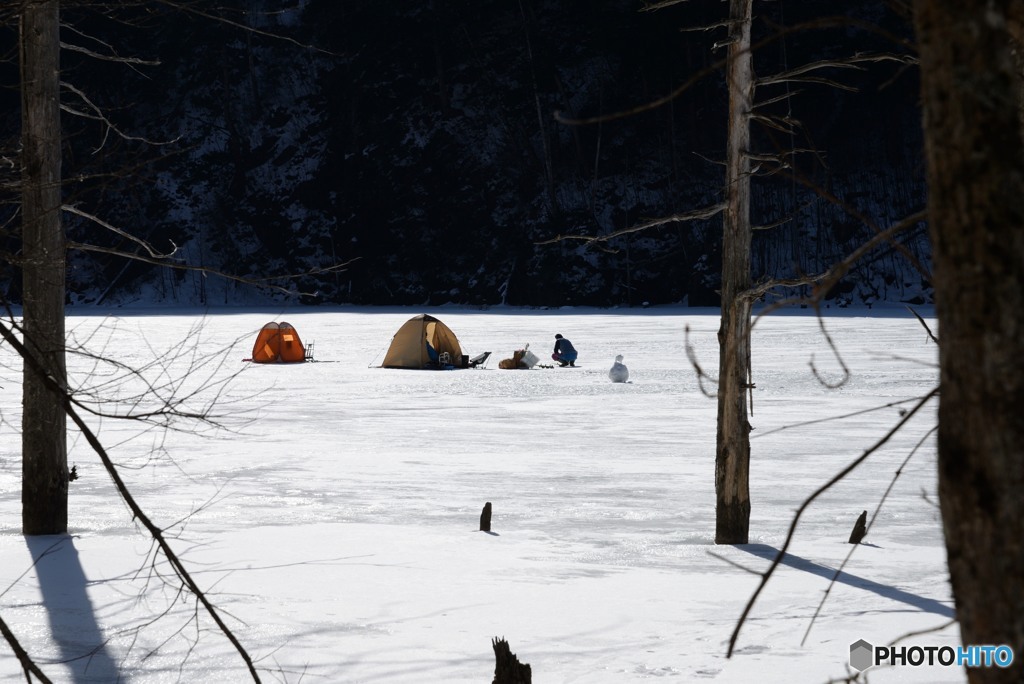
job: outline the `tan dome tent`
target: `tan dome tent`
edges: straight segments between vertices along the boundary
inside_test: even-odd
[[[272,321],[263,326],[254,345],[251,360],[256,363],[301,362],[308,360],[307,350],[294,327],[285,322],[278,323]]]
[[[381,366],[385,368],[424,369],[459,368],[467,367],[468,363],[464,357],[457,337],[443,322],[427,314],[419,314],[403,324],[395,334]]]

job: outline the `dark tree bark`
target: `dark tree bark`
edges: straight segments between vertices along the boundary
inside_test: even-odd
[[[486,502],[482,510],[480,518],[480,531],[490,532],[491,528],[492,506],[491,502]]]
[[[746,295],[751,286],[750,161],[748,153],[750,137],[749,117],[752,105],[754,85],[750,39],[752,0],[730,0],[730,38],[727,73],[729,96],[729,126],[726,161],[726,201],[724,214],[721,307],[721,323],[718,335],[720,347],[716,457],[716,544],[747,544],[750,512],[749,489],[750,428],[746,404],[746,395],[750,371],[751,302]]]
[[[26,347],[60,385],[66,385],[64,304],[65,292],[65,246],[61,220],[61,142],[59,94],[59,0],[36,0],[24,3],[20,19],[20,45],[22,112],[22,210],[23,328]],[[66,533],[68,481],[65,414],[62,399],[46,387],[45,376],[25,364],[23,375],[23,459],[22,520],[25,535]]]
[[[531,666],[520,662],[515,654],[511,652],[508,642],[504,639],[495,638],[491,640],[496,660],[495,673],[491,684],[532,684],[532,673]]]
[[[863,511],[857,519],[853,529],[848,540],[848,543],[853,544],[860,544],[866,534],[867,511]]]
[[[934,248],[934,281],[940,333],[939,491],[951,582],[964,644],[1008,644],[1018,653],[1012,668],[967,669],[970,683],[1024,681],[1024,453],[1024,258],[1024,140],[1019,115],[1021,74],[1011,52],[1011,27],[1024,25],[1024,3],[1014,0],[915,0],[915,20],[920,52],[929,192],[928,213]]]

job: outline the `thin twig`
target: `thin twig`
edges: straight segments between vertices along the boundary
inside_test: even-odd
[[[905,404],[918,399],[915,398],[890,402],[877,406],[852,412],[845,414],[810,420],[798,423],[788,424],[774,429],[760,432],[752,437],[756,439],[786,430],[845,419]]]
[[[846,384],[851,376],[851,373],[834,341],[826,328],[823,317],[820,310],[820,303],[815,301],[814,306],[820,329],[829,347],[840,366],[842,373],[840,380],[833,382],[827,381],[819,372],[814,362],[813,353],[809,363],[812,373],[817,380],[824,386],[829,389],[837,389]]]
[[[136,237],[125,231],[114,226],[108,222],[94,215],[84,211],[73,205],[63,204],[62,210],[76,215],[86,219],[142,247],[152,259],[169,259],[177,252],[178,248],[171,240],[172,249],[169,253],[161,253],[156,251],[148,242]]]
[[[928,438],[936,432],[937,427],[932,427],[914,447],[896,470],[886,489],[875,508],[870,519],[865,526],[865,536],[869,533],[881,509],[907,464]],[[812,629],[840,575],[860,545],[853,544],[844,559],[836,569],[806,629],[800,646],[804,646]]]
[[[72,397],[68,391],[18,338],[8,326],[0,321],[0,335],[22,358],[25,364],[42,377],[50,392],[61,401],[66,414],[78,428],[100,460],[122,498],[134,516],[147,530],[182,583],[195,597],[245,662],[253,681],[260,682],[260,677],[248,652],[224,621],[216,608],[199,586],[180,558],[170,545],[162,530],[146,514],[129,490],[105,448],[75,408]]]
[[[332,273],[342,272],[352,263],[361,257],[356,257],[345,262],[323,267],[314,268],[302,273],[276,275],[263,278],[253,278],[238,276],[205,266],[195,266],[161,259],[157,259],[141,254],[134,254],[115,249],[71,241],[66,242],[68,248],[108,254],[141,262],[177,270],[201,273],[205,275],[211,275],[235,282],[263,287],[292,296],[304,296],[313,297],[318,296],[318,292],[296,291],[283,286],[273,284],[269,281]]]
[[[289,43],[302,48],[338,58],[344,55],[310,44],[306,44],[288,36],[246,25],[223,16],[201,10],[193,6],[187,6],[171,0],[156,0],[156,4],[162,5],[170,8],[207,19],[257,35]]]
[[[712,378],[705,373],[700,365],[696,355],[696,351],[690,341],[690,327],[687,323],[685,327],[685,349],[687,357],[696,373],[699,389],[707,397],[713,399],[717,397],[717,393],[711,393],[705,388],[704,381],[705,377],[710,382],[717,385],[719,380]]]
[[[14,634],[4,620],[0,617],[0,633],[11,647],[14,653],[21,665],[27,682],[32,683],[31,675],[35,675],[37,679],[45,684],[51,684],[51,680],[45,675],[27,652],[21,645]]]
[[[720,213],[724,210],[724,204],[719,203],[687,212],[647,220],[638,224],[600,236],[584,235],[559,235],[553,238],[535,243],[537,245],[546,245],[568,240],[577,240],[592,243],[606,242],[618,237],[670,223],[685,222],[711,218]]]
[[[911,312],[925,329],[930,339],[937,344],[939,343],[938,338],[932,332],[930,328],[924,319],[911,307],[907,306],[907,310]]]
[[[758,598],[784,557],[795,535],[796,528],[805,510],[821,495],[843,479],[886,443],[929,401],[939,393],[937,386],[926,395],[898,421],[896,425],[861,455],[849,464],[804,500],[795,512],[783,544],[767,570],[763,573],[761,581],[746,605],[730,637],[726,657],[731,658],[741,629]]]

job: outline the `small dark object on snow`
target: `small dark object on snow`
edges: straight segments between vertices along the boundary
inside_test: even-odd
[[[486,502],[483,508],[480,518],[480,531],[491,532],[491,520],[492,506],[491,502]]]
[[[78,479],[77,469],[77,465],[73,465],[69,472],[69,482],[74,481]]]
[[[863,511],[858,518],[849,538],[849,544],[860,544],[866,534],[866,525],[867,511]]]
[[[532,684],[532,674],[530,665],[520,663],[515,654],[512,653],[506,639],[493,638],[492,643],[496,659],[495,673],[492,684]]]

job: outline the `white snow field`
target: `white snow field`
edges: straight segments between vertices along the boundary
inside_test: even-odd
[[[810,361],[829,383],[843,374],[811,311],[798,309],[763,318],[754,331],[750,545],[715,546],[715,401],[702,393],[685,348],[688,328],[696,359],[711,377],[717,374],[718,311],[681,308],[591,310],[316,308],[221,310],[139,309],[69,316],[69,335],[89,353],[117,359],[116,367],[79,353],[68,359],[72,386],[118,402],[93,405],[104,412],[146,411],[158,405],[140,394],[144,382],[184,400],[181,411],[212,410],[222,428],[175,420],[176,430],[108,417],[89,417],[136,498],[171,541],[255,662],[263,682],[490,682],[495,668],[491,639],[503,636],[539,684],[648,681],[821,682],[849,676],[849,646],[862,638],[873,645],[957,646],[936,495],[933,401],[860,467],[806,510],[788,556],[755,604],[729,660],[725,654],[732,630],[785,535],[795,510],[816,488],[882,438],[937,382],[937,346],[906,308],[888,309],[828,311],[824,323],[851,375],[842,388],[830,389],[813,377]],[[71,483],[69,535],[27,538],[20,533],[20,362],[6,344],[0,350],[0,616],[54,682],[245,682],[249,677],[242,659],[170,573],[81,435],[71,430],[69,460],[80,478]],[[396,329],[421,311],[440,317],[458,336],[466,353],[493,352],[485,369],[410,372],[377,368]],[[269,365],[245,363],[258,329],[268,321],[288,321],[315,350],[316,363]],[[528,343],[546,364],[557,332],[571,339],[581,354],[576,368],[497,369],[498,361]],[[937,665],[872,667],[869,682],[963,682],[962,668]],[[846,543],[859,513],[874,510],[909,455],[862,546]],[[26,680],[10,646],[0,641],[0,682]],[[610,383],[607,372],[618,353],[630,369],[629,383]],[[854,554],[811,624],[835,570],[853,548]],[[484,502],[493,505],[492,533],[478,531]],[[921,312],[934,331],[933,311]]]

